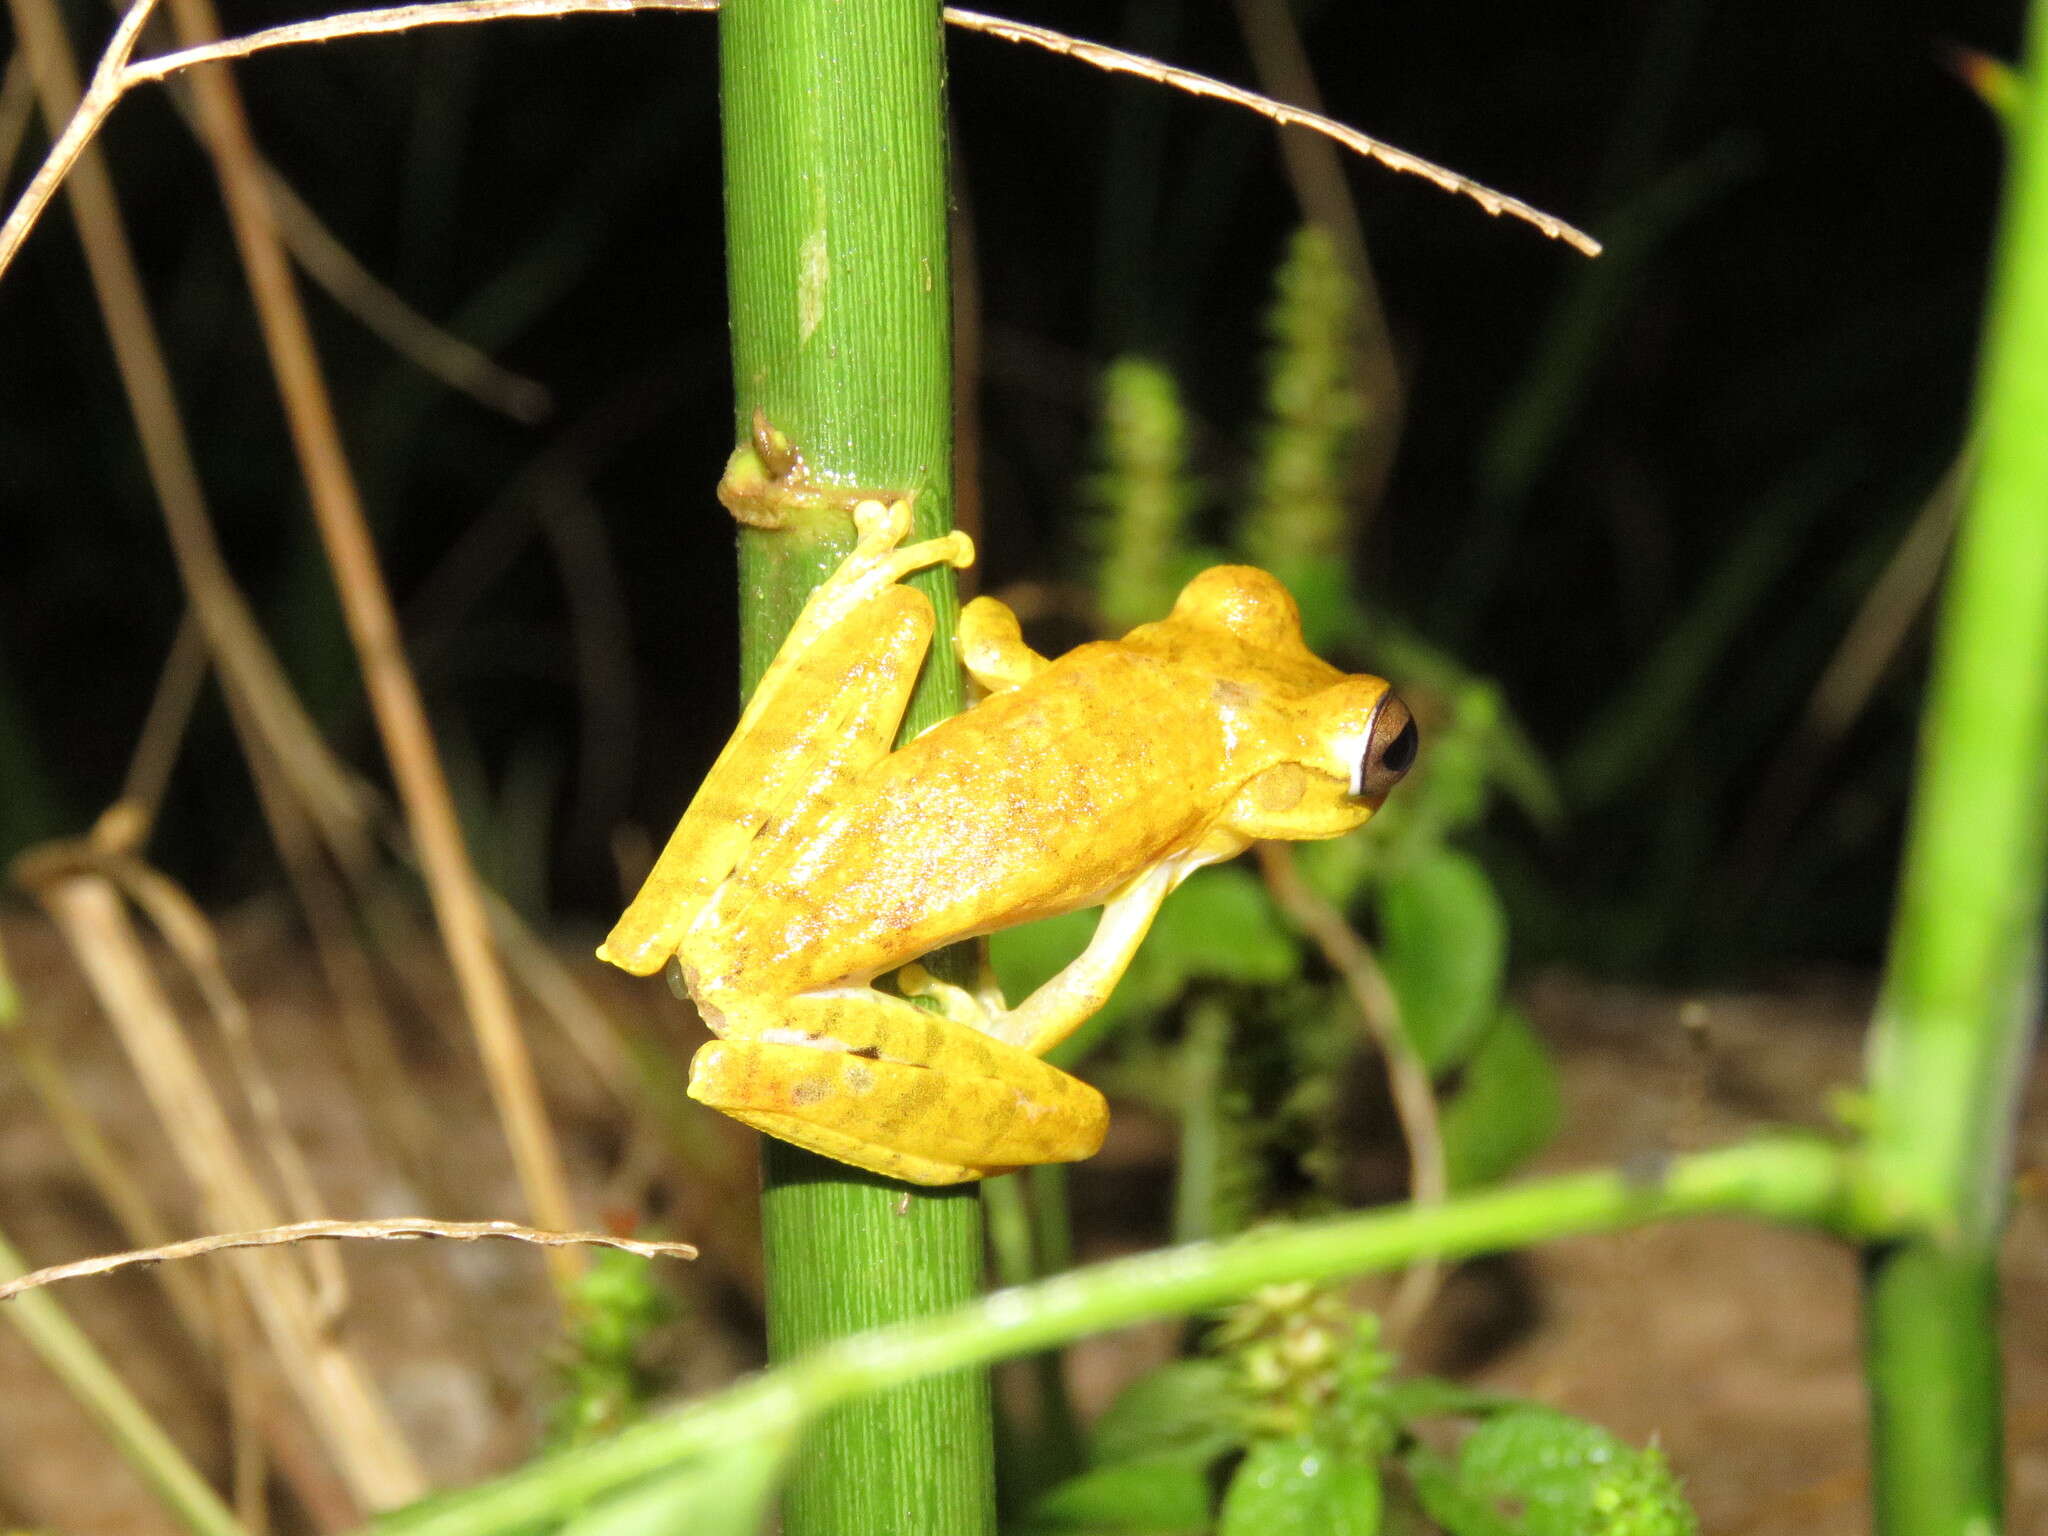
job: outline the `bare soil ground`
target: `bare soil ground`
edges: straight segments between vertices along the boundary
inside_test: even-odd
[[[1854,1257],[1823,1237],[1719,1220],[1566,1243],[1458,1270],[1411,1350],[1415,1363],[1544,1400],[1667,1448],[1715,1536],[1844,1536],[1867,1530]],[[1548,977],[1523,996],[1566,1073],[1567,1129],[1542,1161],[1548,1170],[1654,1159],[1774,1124],[1821,1124],[1830,1090],[1855,1083],[1868,996],[1857,984],[1814,985],[1764,994],[1680,997]],[[312,958],[289,936],[252,922],[235,926],[230,958],[291,1129],[308,1152],[328,1215],[478,1218],[519,1213],[509,1166],[452,1002],[424,964],[412,1002],[395,1008],[409,1031],[402,1092],[364,1090],[327,1015]],[[350,1294],[336,1327],[377,1380],[405,1437],[437,1480],[465,1480],[517,1462],[529,1451],[547,1389],[554,1314],[539,1255],[520,1246],[347,1245]],[[675,1276],[683,1312],[660,1343],[682,1392],[700,1391],[756,1363],[756,1275],[746,1138],[709,1119],[697,1132],[705,1165],[679,1175],[668,1141],[634,1130],[575,1055],[536,1025],[536,1048],[586,1209],[654,1212],[707,1256]],[[173,1528],[10,1328],[0,1334],[0,1527],[156,1536]],[[48,927],[23,913],[0,923],[31,1031],[63,1061],[66,1078],[177,1236],[205,1231],[190,1190],[122,1053]],[[225,1481],[230,1452],[228,1397],[217,1372],[177,1327],[152,1271],[65,1286],[59,1298],[206,1471]],[[0,1059],[0,1229],[35,1265],[131,1247],[13,1066]],[[2022,1199],[2008,1244],[2007,1296],[2013,1533],[2048,1531],[2048,1202]],[[1072,1371],[1084,1404],[1098,1404],[1170,1346],[1164,1328],[1090,1343]],[[1157,1138],[1135,1123],[1113,1141],[1100,1180],[1164,1180]],[[2037,1071],[2019,1153],[2022,1173],[2048,1165],[2048,1095]],[[658,1009],[649,989],[614,984],[593,966],[584,975],[608,1009]],[[394,1156],[408,1126],[431,1137],[421,1157]],[[202,1056],[221,1067],[206,1029],[193,1025]],[[292,1413],[273,1384],[267,1413]]]

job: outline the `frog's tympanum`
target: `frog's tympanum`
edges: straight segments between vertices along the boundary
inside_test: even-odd
[[[1218,566],[1190,581],[1167,618],[1050,661],[1025,646],[1011,610],[984,596],[961,613],[958,649],[981,700],[893,751],[891,747],[935,625],[930,602],[899,579],[923,566],[971,563],[972,543],[960,533],[904,547],[910,508],[867,500],[857,508],[858,547],[811,598],[644,885],[597,954],[636,975],[674,965],[714,1035],[693,1060],[689,1095],[767,1133],[847,1163],[922,1184],[948,1184],[1095,1153],[1108,1123],[1100,1094],[1040,1059],[1106,1001],[1167,894],[1196,868],[1235,856],[1257,839],[1322,839],[1350,832],[1370,817],[1416,757],[1417,733],[1407,709],[1380,678],[1343,674],[1305,649],[1295,603],[1274,577],[1252,567]],[[1085,952],[1014,1009],[990,985],[975,993],[934,980],[912,961],[942,945],[1094,905],[1104,913]],[[874,986],[887,973],[934,1012]]]

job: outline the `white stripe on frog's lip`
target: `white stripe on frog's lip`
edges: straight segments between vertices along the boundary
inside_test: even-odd
[[[1363,798],[1369,757],[1372,746],[1372,728],[1378,716],[1377,707],[1362,736],[1343,738],[1338,744],[1348,760],[1349,766],[1348,795],[1354,799]]]
[[[1352,798],[1363,798],[1365,791],[1365,781],[1377,726],[1389,700],[1395,696],[1388,688],[1374,705],[1362,735],[1355,743],[1345,742],[1350,749],[1350,780],[1349,793]]]

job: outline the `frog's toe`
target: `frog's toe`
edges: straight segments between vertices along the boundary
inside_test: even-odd
[[[869,554],[880,553],[896,548],[908,534],[912,524],[912,508],[909,498],[900,498],[885,504],[878,500],[863,500],[854,507],[853,516],[859,539],[860,553]]]

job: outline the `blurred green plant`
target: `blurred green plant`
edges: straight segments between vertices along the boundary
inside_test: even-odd
[[[1121,358],[1104,373],[1099,471],[1089,481],[1097,613],[1115,629],[1163,616],[1185,578],[1218,559],[1251,559],[1280,576],[1301,604],[1305,634],[1320,654],[1392,675],[1423,722],[1427,751],[1368,836],[1301,847],[1295,857],[1317,895],[1377,934],[1408,1038],[1434,1079],[1457,1082],[1441,1120],[1455,1188],[1501,1178],[1544,1144],[1557,1120],[1555,1073],[1524,1019],[1504,1004],[1508,935],[1504,906],[1483,866],[1459,845],[1504,796],[1545,827],[1558,821],[1558,795],[1494,688],[1392,621],[1371,616],[1351,583],[1354,467],[1372,408],[1358,381],[1359,294],[1327,235],[1311,226],[1295,233],[1275,277],[1263,420],[1256,431],[1247,489],[1218,549],[1195,546],[1189,534],[1203,497],[1188,468],[1189,430],[1172,375],[1148,359]],[[1063,1066],[1089,1058],[1089,1075],[1119,1097],[1148,1104],[1182,1125],[1177,1237],[1226,1235],[1288,1203],[1308,1210],[1338,1203],[1346,1158],[1344,1075],[1367,1041],[1344,984],[1312,962],[1301,937],[1252,869],[1242,864],[1201,871],[1170,899],[1111,1001],[1053,1056]],[[1026,995],[1084,945],[1094,914],[1083,913],[995,935],[991,956],[1008,996]]]
[[[650,1334],[673,1319],[676,1303],[656,1280],[654,1267],[618,1250],[596,1249],[569,1298],[569,1327],[557,1368],[557,1397],[549,1412],[548,1451],[591,1443],[637,1422],[665,1383],[645,1367],[642,1357]]]
[[[1214,1532],[1219,1536],[1378,1536],[1391,1507],[1417,1505],[1450,1536],[1696,1536],[1698,1524],[1659,1451],[1630,1447],[1596,1425],[1433,1378],[1397,1379],[1375,1315],[1352,1308],[1334,1289],[1299,1283],[1264,1288],[1223,1315],[1198,1357],[1169,1363],[1128,1386],[1095,1426],[1088,1468],[1042,1497],[1021,1529],[1030,1536],[1157,1536]],[[1476,1421],[1453,1457],[1416,1433],[1422,1422]]]
[[[852,1402],[917,1381],[1048,1348],[1093,1332],[1233,1305],[1271,1288],[1404,1268],[1427,1258],[1446,1261],[1576,1233],[1606,1232],[1684,1216],[1737,1213],[1866,1236],[1852,1155],[1811,1137],[1774,1137],[1672,1160],[1656,1178],[1616,1171],[1584,1172],[1454,1198],[1439,1206],[1385,1208],[1327,1221],[1272,1224],[1232,1239],[1134,1255],[986,1297],[952,1311],[825,1343],[708,1398],[655,1414],[617,1437],[541,1459],[478,1488],[443,1494],[380,1519],[382,1536],[516,1536],[556,1522],[579,1536],[686,1530],[698,1536],[753,1533],[799,1438]],[[1255,1402],[1240,1390],[1240,1367],[1211,1358],[1179,1363],[1132,1390],[1148,1411],[1113,1412],[1096,1433],[1097,1461],[1142,1464],[1155,1454],[1198,1459],[1250,1442],[1247,1415],[1271,1414],[1334,1358],[1352,1434],[1374,1413],[1403,1425],[1425,1417],[1486,1417],[1511,1405],[1434,1380],[1389,1380],[1371,1325],[1356,1323],[1336,1355],[1319,1342],[1301,1370]],[[1251,1349],[1288,1330],[1249,1328]],[[1280,1478],[1283,1453],[1268,1451],[1266,1465]]]
[[[1090,1465],[1038,1499],[1031,1522],[1041,1532],[1379,1532],[1400,1497],[1458,1536],[1683,1536],[1698,1528],[1662,1458],[1567,1417],[1428,1380],[1397,1380],[1376,1323],[1308,1284],[1687,1215],[1728,1212],[1807,1225],[1865,1245],[1871,1300],[1880,1515],[1888,1532],[1990,1533],[1999,1523],[1994,1249],[2008,1189],[2013,1090],[2040,967],[2044,686],[2048,525],[2041,521],[2048,283],[2048,117],[2036,103],[2006,242],[1983,409],[1988,451],[1962,551],[1929,729],[1926,782],[1860,1143],[1774,1136],[1648,1168],[1579,1174],[1330,1221],[1287,1223],[1059,1275],[930,1317],[822,1345],[724,1393],[474,1491],[391,1517],[386,1529],[418,1536],[493,1536],[568,1515],[576,1536],[683,1529],[723,1536],[753,1529],[799,1434],[865,1393],[1049,1347],[1088,1331],[1235,1304],[1197,1358],[1175,1361],[1131,1387],[1094,1431]],[[1301,864],[1317,891],[1380,937],[1407,1044],[1433,1074],[1458,1083],[1443,1117],[1459,1177],[1481,1185],[1521,1157],[1546,1122],[1526,1110],[1548,1068],[1525,1023],[1501,1004],[1507,924],[1495,883],[1463,843],[1498,794],[1553,817],[1558,799],[1489,688],[1404,633],[1353,611],[1341,543],[1296,579],[1330,655],[1368,659],[1402,679],[1431,733],[1432,753],[1371,837],[1329,847]],[[1313,1134],[1288,1150],[1305,1170],[1331,1151],[1326,1104],[1353,1033],[1271,898],[1243,871],[1215,871],[1194,883],[1163,913],[1153,946],[1096,1033],[1110,1072],[1164,1104],[1178,1091],[1194,1196],[1182,1200],[1183,1225],[1225,1235],[1273,1205],[1268,1188],[1231,1182],[1295,1115]],[[1173,431],[1121,425],[1105,442],[1146,446],[1142,477],[1108,470],[1106,569],[1118,557],[1115,529],[1160,526],[1117,513],[1116,486],[1144,482],[1155,517],[1185,518],[1197,503],[1179,466],[1186,439],[1163,374],[1129,369]],[[1050,929],[1017,934],[998,951],[1011,987],[1027,986],[1066,950]],[[1723,610],[1754,603],[1774,536],[1730,551]],[[1277,569],[1316,531],[1277,501],[1257,540]],[[1649,722],[1618,726],[1593,766],[1640,772]],[[1165,549],[1128,553],[1120,604],[1173,568]],[[1414,1430],[1436,1418],[1472,1423],[1453,1454]],[[1727,636],[1727,612],[1704,613],[1685,645],[1704,650]],[[1262,1052],[1297,1066],[1280,1101],[1261,1074]],[[1302,453],[1287,468],[1341,474],[1342,456]],[[1681,684],[1699,665],[1684,649],[1657,659]],[[2048,54],[2048,5],[2035,5],[2034,59]],[[1038,1212],[1039,1263],[1060,1267]]]

